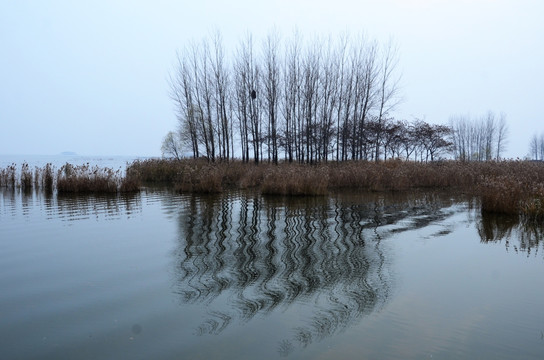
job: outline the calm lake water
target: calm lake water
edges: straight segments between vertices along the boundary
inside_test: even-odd
[[[48,196],[40,192],[24,193],[0,188],[0,359],[327,359],[542,359],[544,355],[544,260],[542,227],[530,227],[508,218],[482,216],[475,201],[444,193],[384,194],[348,194],[314,198],[281,198],[241,192],[210,196],[181,195],[152,188],[131,196]]]

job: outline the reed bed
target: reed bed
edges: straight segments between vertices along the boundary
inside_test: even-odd
[[[482,176],[496,176],[509,173],[505,169],[512,163],[519,163],[522,168],[526,162],[509,162],[465,163],[453,161],[446,161],[429,163],[409,162],[394,160],[379,163],[358,161],[336,162],[314,165],[291,163],[282,163],[275,165],[268,163],[254,164],[237,161],[210,163],[204,160],[152,160],[136,161],[128,166],[128,170],[145,183],[163,183],[177,186],[182,191],[219,191],[233,188],[237,189],[260,188],[263,192],[287,195],[296,193],[301,195],[322,194],[331,191],[350,189],[373,191],[400,191],[418,188],[451,188],[469,191],[478,184]],[[214,189],[205,189],[208,182]]]
[[[492,174],[483,174],[480,179],[477,185],[477,193],[481,196],[482,204],[482,211],[489,212],[506,214],[521,215],[528,219],[538,220],[539,221],[544,220],[544,163],[534,162],[511,162],[506,164],[501,168],[501,172]]]
[[[51,163],[49,163],[45,165],[43,169],[37,169],[36,174],[36,178],[38,178],[38,174],[40,174],[41,181],[40,182],[41,185],[46,192],[49,193],[53,192],[54,186],[55,186],[54,181],[54,169]]]
[[[111,169],[107,168],[90,167],[89,164],[77,166],[69,164],[64,164],[59,170],[57,174],[57,191],[60,193],[87,193],[102,192],[107,193],[116,192],[119,185],[120,176],[119,171],[115,171]]]
[[[37,167],[32,171],[27,163],[22,163],[20,171],[20,175],[17,175],[17,166],[13,164],[3,169],[0,169],[0,187],[15,188],[19,188],[26,192],[30,191],[34,188],[41,189],[47,193],[52,193],[55,189],[60,193],[103,193],[126,192],[138,191],[140,187],[140,182],[137,176],[134,176],[128,173],[123,177],[120,170],[116,171],[110,168],[106,168],[92,167],[88,164],[77,166],[70,164],[66,164],[56,171],[53,165],[49,163],[42,167]]]
[[[329,170],[324,166],[320,166],[310,167],[299,164],[295,165],[279,167],[268,167],[261,186],[261,191],[263,194],[278,195],[301,196],[308,195],[326,195],[328,191],[329,179]]]
[[[14,188],[16,185],[17,180],[16,171],[16,164],[12,164],[3,169],[0,169],[0,187]]]
[[[21,178],[20,183],[21,181],[21,187],[24,191],[28,191],[31,190],[34,184],[33,179],[33,175],[28,164],[24,162],[21,168]]]
[[[182,169],[184,162],[174,160],[162,159],[148,159],[144,160],[134,160],[127,168],[127,173],[145,183],[158,183],[171,184],[175,183],[178,178],[178,174]],[[193,161],[193,163],[197,163],[199,161]]]
[[[544,163],[518,160],[479,162],[444,161],[425,163],[394,160],[376,163],[359,161],[337,162],[315,165],[282,163],[275,165],[269,163],[249,164],[238,161],[211,163],[204,160],[168,160],[163,159],[139,161],[130,164],[128,168],[144,182],[166,182],[183,192],[218,192],[228,189],[240,189],[257,188],[264,194],[287,195],[323,195],[330,191],[354,190],[373,191],[406,191],[416,189],[451,189],[472,195],[481,196],[482,211],[509,214],[518,214],[537,219],[544,219]]]
[[[56,186],[59,193],[109,193],[135,191],[139,190],[139,182],[135,176],[123,176],[119,168],[117,171],[107,167],[101,168],[97,166],[91,167],[88,163],[83,165],[75,166],[67,163],[60,168],[57,174]]]
[[[88,164],[80,166],[66,165],[56,172],[51,164],[35,169],[34,176],[26,163],[21,167],[19,177],[15,163],[0,170],[0,186],[27,189],[38,186],[50,192],[55,188],[60,192],[104,192],[137,191],[141,183],[170,185],[181,192],[214,193],[230,189],[257,189],[264,194],[293,196],[298,195],[320,196],[332,191],[352,190],[371,191],[407,191],[417,189],[449,189],[481,197],[481,211],[486,212],[522,215],[529,219],[544,220],[544,163],[516,160],[493,162],[469,162],[447,161],[424,163],[393,160],[378,163],[358,161],[336,162],[314,165],[290,163],[273,164],[269,163],[254,164],[237,161],[210,163],[204,159],[184,160],[150,159],[135,161],[127,166],[126,174],[107,168],[92,167]]]

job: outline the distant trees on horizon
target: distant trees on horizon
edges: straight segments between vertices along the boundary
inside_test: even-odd
[[[529,157],[533,160],[537,160],[544,161],[544,133],[541,133],[539,137],[536,132],[532,137],[529,144]]]
[[[506,148],[507,143],[508,127],[505,114],[501,113],[497,116],[494,112],[488,111],[485,115],[478,118],[472,118],[468,115],[462,115],[452,116],[449,123],[451,130],[452,152],[455,159],[463,161],[481,161],[500,160]]]
[[[205,157],[212,161],[241,157],[242,161],[258,163],[264,161],[276,163],[280,160],[302,163],[355,160],[375,161],[396,158],[424,161],[434,160],[452,151],[456,159],[467,160],[499,158],[505,146],[506,126],[502,113],[498,119],[490,112],[484,129],[462,117],[452,118],[450,126],[430,124],[417,118],[411,121],[394,119],[391,113],[399,101],[398,50],[391,41],[383,44],[363,36],[351,37],[347,36],[315,38],[306,43],[298,32],[283,41],[277,32],[272,32],[257,45],[251,34],[247,34],[239,43],[233,54],[225,54],[221,33],[217,32],[198,43],[192,43],[178,53],[175,70],[170,77],[170,96],[174,103],[178,124],[178,131],[168,133],[162,144],[162,153],[180,158],[185,150],[195,158]]]

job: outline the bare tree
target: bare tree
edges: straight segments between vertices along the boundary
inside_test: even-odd
[[[249,75],[246,63],[248,54],[243,43],[241,43],[234,63],[234,76],[235,112],[238,119],[238,127],[240,131],[240,139],[242,154],[242,162],[249,162],[249,133],[250,111],[250,94],[248,94],[248,90],[247,79]]]
[[[539,142],[538,140],[539,146],[538,144],[539,150],[539,158],[540,160],[544,160],[544,133],[542,133],[539,138]]]
[[[297,31],[285,44],[285,51],[281,51],[281,42],[278,34],[272,31],[263,42],[261,56],[256,56],[253,38],[249,33],[242,40],[232,58],[225,53],[221,34],[217,32],[197,43],[193,43],[178,53],[176,71],[170,77],[170,95],[175,105],[179,131],[178,138],[197,157],[204,155],[211,161],[231,159],[234,155],[234,144],[240,144],[242,160],[248,162],[251,158],[257,163],[265,159],[277,163],[282,148],[287,160],[311,163],[330,160],[369,159],[399,155],[402,138],[384,137],[388,118],[397,101],[398,79],[394,74],[398,57],[397,50],[390,42],[381,51],[377,41],[368,41],[362,36],[351,42],[346,35],[339,38],[316,38],[306,45]],[[415,147],[408,146],[402,149],[410,155]]]
[[[506,122],[506,117],[502,112],[498,119],[491,110],[487,114],[479,119],[471,119],[469,115],[455,116],[450,118],[452,150],[455,158],[462,161],[468,161],[472,160],[479,161],[487,161],[500,158],[501,154],[506,149],[508,129]]]
[[[501,112],[499,118],[497,125],[496,148],[496,160],[500,160],[502,151],[505,151],[507,143],[508,127],[506,121],[506,114]]]
[[[240,123],[242,149],[244,160],[249,162],[249,154],[250,146],[253,150],[254,162],[257,163],[261,160],[262,153],[260,104],[261,95],[259,89],[259,81],[260,73],[259,66],[255,57],[253,38],[249,32],[239,45],[235,65],[236,102],[237,112]]]
[[[531,139],[529,146],[530,152],[530,154],[534,161],[535,160],[539,160],[540,152],[540,144],[538,135],[535,133]]]
[[[360,85],[356,89],[354,104],[354,120],[358,125],[358,131],[353,132],[356,139],[354,142],[355,146],[355,154],[354,159],[368,159],[368,155],[370,151],[369,147],[374,146],[380,141],[379,136],[381,132],[381,120],[379,116],[372,116],[376,120],[372,127],[372,136],[368,136],[367,131],[367,123],[371,112],[377,103],[377,97],[379,93],[377,86],[379,74],[379,67],[377,58],[378,44],[374,41],[359,49],[363,52],[362,59],[363,60],[360,77],[356,75],[356,83]],[[375,139],[372,142],[370,138]],[[360,101],[356,100],[360,97]]]
[[[178,134],[173,131],[169,131],[163,140],[161,148],[162,156],[165,157],[172,157],[178,160],[180,160],[182,156],[182,144],[179,138]]]
[[[345,83],[347,68],[347,60],[346,62],[348,43],[349,38],[346,33],[340,37],[334,56],[335,59],[334,66],[336,70],[334,79],[335,83],[335,91],[334,95],[337,104],[336,111],[336,144],[335,142],[336,150],[336,159],[337,161],[341,160],[340,155],[340,145],[345,143],[341,139],[342,130],[343,126],[342,115],[344,108],[346,96]],[[343,150],[342,155],[345,154]]]
[[[447,126],[441,125],[434,125],[424,124],[419,131],[421,133],[423,140],[423,144],[427,152],[426,161],[428,160],[428,156],[430,156],[430,160],[434,161],[436,157],[442,153],[448,152],[452,146],[451,142],[447,140],[449,137],[451,132],[451,128]]]
[[[381,145],[384,150],[384,160],[387,160],[388,153],[392,158],[400,158],[401,147],[404,139],[403,134],[406,130],[403,123],[399,121],[395,121],[394,119],[385,119],[383,129],[383,135]]]
[[[316,148],[316,133],[318,129],[317,116],[317,111],[320,95],[319,83],[320,73],[321,47],[318,39],[315,39],[311,47],[308,48],[302,66],[302,105],[303,121],[301,121],[300,133],[301,155],[300,161],[310,163],[315,162]]]
[[[317,118],[316,151],[317,161],[328,161],[329,154],[331,151],[330,146],[334,133],[333,115],[337,104],[337,79],[338,73],[336,69],[336,65],[334,59],[334,44],[330,36],[322,50],[322,54],[320,70],[320,75],[318,81],[318,86],[320,90],[319,95]]]
[[[379,91],[379,111],[377,119],[378,123],[378,132],[376,137],[375,160],[378,161],[379,155],[379,149],[381,137],[381,126],[384,118],[398,103],[399,99],[397,98],[399,87],[398,88],[399,78],[395,76],[394,72],[399,61],[398,54],[398,48],[390,41],[386,45],[383,51],[381,62],[380,84]]]
[[[543,133],[539,136],[535,133],[532,137],[529,144],[529,148],[530,156],[533,160],[537,160],[544,161],[544,133]]]
[[[483,119],[484,141],[484,148],[485,160],[489,161],[493,159],[493,153],[495,149],[496,129],[496,125],[494,112],[488,111],[484,120]]]
[[[299,159],[298,135],[299,131],[298,126],[301,112],[300,105],[300,82],[302,77],[301,72],[301,65],[300,61],[301,53],[301,39],[299,34],[295,32],[285,48],[283,79],[282,113],[284,120],[284,128],[283,133],[284,145],[287,161],[292,162]]]
[[[191,149],[195,158],[199,156],[197,124],[196,123],[192,111],[192,81],[190,71],[185,61],[178,52],[177,57],[177,70],[175,74],[170,74],[169,78],[170,96],[175,105],[175,111],[178,122],[178,127],[183,130],[191,145]]]
[[[188,132],[191,139],[191,146],[194,158],[200,156],[200,146],[204,147],[203,151],[208,159],[214,160],[215,156],[215,145],[211,113],[212,107],[212,95],[210,91],[209,81],[207,47],[209,47],[205,38],[200,45],[193,43],[182,52],[177,55],[178,62],[176,75],[170,77],[171,97],[176,105],[176,111],[180,129],[185,132]]]
[[[399,141],[400,143],[399,148],[401,149],[405,159],[409,160],[411,155],[413,154],[416,149],[416,135],[417,131],[414,125],[409,123],[406,121],[400,121],[401,127],[399,131]]]
[[[263,45],[263,61],[264,63],[262,77],[262,83],[264,87],[264,101],[265,113],[268,119],[266,136],[267,142],[268,160],[272,160],[276,165],[278,162],[278,112],[280,93],[280,68],[278,48],[279,46],[279,36],[277,32],[273,32],[268,35]]]
[[[349,131],[349,138],[344,140],[349,144],[352,159],[367,158],[368,153],[369,139],[368,126],[369,119],[373,117],[371,113],[376,104],[377,86],[379,71],[377,61],[377,42],[368,42],[364,36],[360,35],[356,41],[356,45],[351,47],[350,70],[347,79],[347,93],[345,93],[345,101],[346,101],[344,125]],[[372,135],[375,140],[376,129],[377,124],[372,124]]]
[[[219,149],[219,158],[224,159],[228,161],[233,151],[230,146],[232,136],[230,123],[231,121],[226,113],[230,112],[228,108],[230,102],[228,101],[229,93],[229,76],[224,61],[225,55],[223,49],[222,38],[220,32],[216,31],[212,37],[212,51],[208,52],[210,66],[213,76],[210,80],[213,88],[213,98],[215,106],[213,112],[215,121],[213,126]]]
[[[449,123],[452,130],[451,137],[451,141],[453,145],[454,158],[461,161],[466,161],[470,160],[469,141],[469,122],[465,116],[454,116],[450,118]]]

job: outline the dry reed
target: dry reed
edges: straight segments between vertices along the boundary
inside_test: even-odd
[[[0,170],[0,187],[14,188],[19,188],[24,191],[29,191],[33,188],[40,188],[47,193],[52,193],[56,187],[58,193],[69,193],[73,192],[82,193],[97,193],[130,192],[138,191],[140,187],[140,183],[139,178],[127,170],[127,174],[123,177],[120,170],[115,171],[109,168],[92,167],[88,164],[76,166],[67,163],[55,174],[55,169],[53,165],[49,163],[41,168],[36,166],[33,173],[27,163],[23,163],[21,167],[20,176],[17,176],[15,163],[9,166]]]
[[[27,163],[23,163],[21,167],[21,177],[20,182],[22,190],[26,191],[30,191],[32,189],[33,185],[33,176],[28,164]]]
[[[41,178],[41,182],[40,182],[42,187],[46,193],[52,193],[54,189],[54,168],[52,164],[48,163],[40,170]]]
[[[3,169],[0,169],[0,186],[3,187],[11,188],[15,188],[16,184],[16,164],[12,164]]]
[[[306,195],[323,195],[327,194],[329,177],[327,168],[323,166],[310,167],[301,165],[286,164],[281,167],[270,167],[262,182],[261,189],[262,194],[281,195],[299,196]]]
[[[120,169],[116,170],[107,167],[101,168],[97,166],[91,167],[88,163],[80,166],[75,166],[67,163],[61,167],[57,174],[57,191],[60,193],[114,193],[119,191],[126,192],[139,190],[139,180],[135,175],[122,177]]]
[[[503,162],[500,170],[493,173],[482,175],[480,180],[477,185],[477,191],[482,200],[482,211],[506,214],[515,214],[522,215],[529,219],[540,220],[544,219],[544,163],[532,162],[521,162]]]

